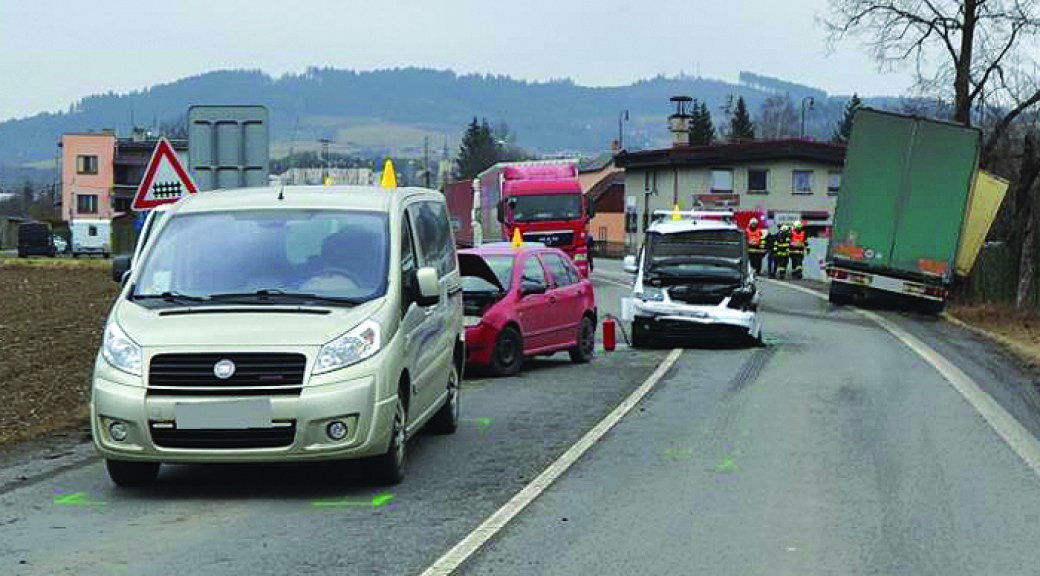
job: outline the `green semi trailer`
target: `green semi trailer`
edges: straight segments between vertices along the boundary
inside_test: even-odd
[[[1008,183],[978,170],[981,134],[977,129],[956,124],[864,108],[856,111],[840,187],[827,259],[831,303],[845,304],[876,291],[901,294],[915,299],[929,312],[941,312],[954,275],[968,275],[1006,191]]]

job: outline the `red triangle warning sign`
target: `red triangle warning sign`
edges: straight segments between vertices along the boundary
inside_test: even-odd
[[[197,193],[197,187],[184,167],[169,141],[165,138],[160,138],[149,163],[132,204],[131,208],[136,211],[148,210],[162,204],[173,203],[188,195]]]

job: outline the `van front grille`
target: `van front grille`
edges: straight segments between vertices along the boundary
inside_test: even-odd
[[[149,370],[149,386],[160,387],[176,387],[265,388],[298,387],[303,384],[306,361],[305,355],[293,353],[203,353],[181,354],[158,354],[151,359]],[[230,377],[223,379],[216,377],[214,370],[216,364],[229,359],[234,365],[234,372]]]

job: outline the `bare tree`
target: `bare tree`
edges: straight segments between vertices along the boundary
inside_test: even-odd
[[[778,95],[769,96],[762,104],[754,124],[759,130],[761,138],[766,139],[792,138],[797,136],[799,119],[788,94]]]
[[[983,160],[987,160],[1002,132],[1023,112],[1040,101],[1040,87],[1023,93],[1022,72],[1034,64],[1025,54],[1040,34],[1040,13],[1035,0],[830,0],[830,14],[822,20],[829,32],[831,46],[849,37],[862,38],[882,70],[913,64],[918,90],[923,94],[953,98],[953,121],[971,125],[973,107],[979,99],[1004,106],[1007,112],[989,133],[983,148]]]

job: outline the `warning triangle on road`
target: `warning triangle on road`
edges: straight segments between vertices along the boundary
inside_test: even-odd
[[[184,167],[169,141],[165,138],[160,138],[157,144],[134,199],[131,208],[135,211],[148,210],[162,204],[173,203],[188,195],[197,193],[197,187]]]

